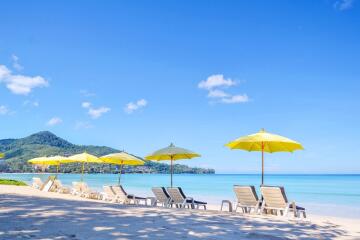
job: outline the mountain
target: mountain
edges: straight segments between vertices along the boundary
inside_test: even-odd
[[[119,150],[104,146],[80,145],[73,144],[63,139],[48,131],[43,131],[31,135],[27,137],[18,139],[6,139],[0,140],[0,152],[6,153],[4,159],[0,159],[0,172],[34,172],[35,170],[34,166],[27,164],[27,160],[37,157],[56,155],[61,155],[68,156],[86,151],[91,154],[98,156],[100,156],[120,151]],[[145,165],[141,166],[124,167],[124,171],[128,173],[169,173],[170,169],[169,164],[147,161]],[[90,164],[87,168],[87,172],[92,173],[117,173],[117,166],[106,164]],[[215,173],[214,169],[193,168],[185,165],[175,164],[174,167],[174,173],[206,173],[204,174]],[[75,164],[65,164],[61,166],[60,171],[68,173],[78,173],[80,169],[78,164],[74,163]],[[50,167],[47,171],[54,171],[54,167]]]

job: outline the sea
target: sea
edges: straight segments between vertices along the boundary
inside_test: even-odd
[[[265,185],[284,186],[289,201],[294,201],[299,205],[307,209],[308,214],[352,218],[360,219],[360,174],[266,174],[265,179]],[[220,206],[222,200],[229,200],[233,201],[236,199],[233,190],[233,185],[237,184],[242,185],[253,185],[257,188],[257,192],[260,197],[259,187],[261,179],[261,175],[255,174],[175,174],[173,177],[173,185],[182,187],[186,195],[193,197],[198,200],[205,201],[212,205],[216,205]],[[123,174],[121,177],[121,183],[127,192],[141,196],[152,196],[151,187],[158,186],[164,186],[166,187],[170,185],[170,174]],[[84,174],[84,180],[89,186],[95,190],[102,191],[103,185],[116,185],[118,182],[118,174]],[[12,179],[24,181],[30,185],[33,177],[39,177],[44,181],[49,176],[55,174],[33,173],[0,173],[0,178]],[[64,185],[71,186],[73,181],[78,181],[82,178],[80,174],[58,174],[58,177]]]

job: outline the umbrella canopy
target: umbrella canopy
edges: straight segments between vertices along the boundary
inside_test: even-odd
[[[84,167],[85,163],[102,163],[104,162],[97,157],[93,155],[89,154],[86,152],[82,153],[73,155],[67,158],[73,161],[73,162],[77,162],[82,163],[82,172],[81,181],[83,181],[83,179]]]
[[[239,149],[249,151],[262,151],[262,184],[264,184],[264,152],[272,153],[275,152],[293,152],[296,150],[302,150],[303,148],[301,144],[297,142],[282,136],[274,134],[269,133],[262,129],[257,133],[241,137],[235,140],[230,142],[225,145],[231,149]]]
[[[69,158],[61,156],[53,156],[51,157],[41,157],[35,158],[28,160],[28,164],[29,163],[36,165],[55,165],[57,168],[57,172],[58,172],[60,164],[73,162],[75,162],[69,159]]]
[[[0,152],[0,159],[5,157],[5,154]]]
[[[29,163],[36,165],[59,165],[59,163],[55,161],[51,161],[46,157],[38,157],[36,158],[35,158],[28,160],[28,164]]]
[[[139,158],[127,153],[123,151],[122,152],[109,154],[104,156],[100,157],[100,161],[101,160],[105,163],[113,164],[122,166],[120,168],[118,183],[119,186],[120,184],[121,177],[123,165],[144,165],[145,162]]]
[[[158,161],[169,160],[171,161],[171,188],[173,185],[173,161],[185,159],[191,159],[196,157],[200,157],[201,155],[186,149],[177,147],[172,143],[167,147],[159,150],[145,157],[145,159]]]

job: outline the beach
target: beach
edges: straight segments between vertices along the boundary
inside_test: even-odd
[[[285,174],[268,174],[265,179],[268,185],[280,186],[284,186],[288,197],[290,201],[294,201],[299,205],[306,208],[308,213],[318,215],[322,215],[345,218],[353,218],[360,219],[360,190],[358,187],[360,184],[360,175],[323,175],[319,174],[307,175]],[[259,187],[261,176],[257,174],[176,174],[174,177],[174,185],[182,187],[186,194],[198,200],[206,201],[209,205],[220,205],[222,200],[226,199],[231,201],[235,201],[235,195],[233,189],[233,185],[237,184],[242,185],[255,185],[258,196],[260,193]],[[153,196],[151,188],[157,186],[169,186],[170,174],[124,174],[122,177],[122,184],[129,193],[141,196]],[[103,191],[103,185],[116,185],[118,180],[117,174],[86,174],[84,180],[91,188],[98,191]],[[30,185],[33,177],[39,177],[44,181],[53,174],[25,173],[0,173],[0,178],[13,179],[23,181]],[[65,186],[72,186],[72,182],[80,180],[81,175],[77,174],[59,174],[58,177]]]
[[[278,217],[270,217],[247,215],[239,213],[234,214],[215,210],[209,210],[169,209],[158,207],[133,206],[123,205],[94,200],[85,199],[68,194],[63,194],[40,191],[27,186],[0,186],[0,239],[137,239],[141,238],[150,239],[360,239],[360,219],[355,219],[334,217],[316,216],[310,215],[307,220],[289,219]],[[212,209],[217,206],[211,206]]]

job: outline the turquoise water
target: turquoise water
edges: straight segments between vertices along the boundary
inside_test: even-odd
[[[265,176],[265,183],[268,185],[280,185],[285,187],[289,200],[295,200],[298,204],[307,208],[309,213],[333,216],[338,216],[360,218],[360,175],[273,175],[269,174]],[[174,186],[181,186],[187,195],[192,196],[197,199],[206,201],[210,204],[215,204],[219,205],[223,199],[235,200],[235,196],[232,190],[233,184],[251,185],[260,186],[261,175],[251,174],[223,174],[205,175],[183,174],[178,174],[174,176]],[[152,196],[151,187],[156,186],[168,186],[170,182],[170,175],[166,174],[127,174],[122,176],[122,184],[129,193],[133,193],[144,196]],[[118,176],[113,174],[86,174],[84,179],[91,187],[101,191],[102,185],[113,185],[117,184]],[[44,180],[50,175],[46,174],[0,174],[0,178],[5,178],[21,180],[30,183],[33,176],[38,176]],[[78,181],[81,176],[77,174],[59,174],[59,179],[66,185],[70,186],[72,181]]]

